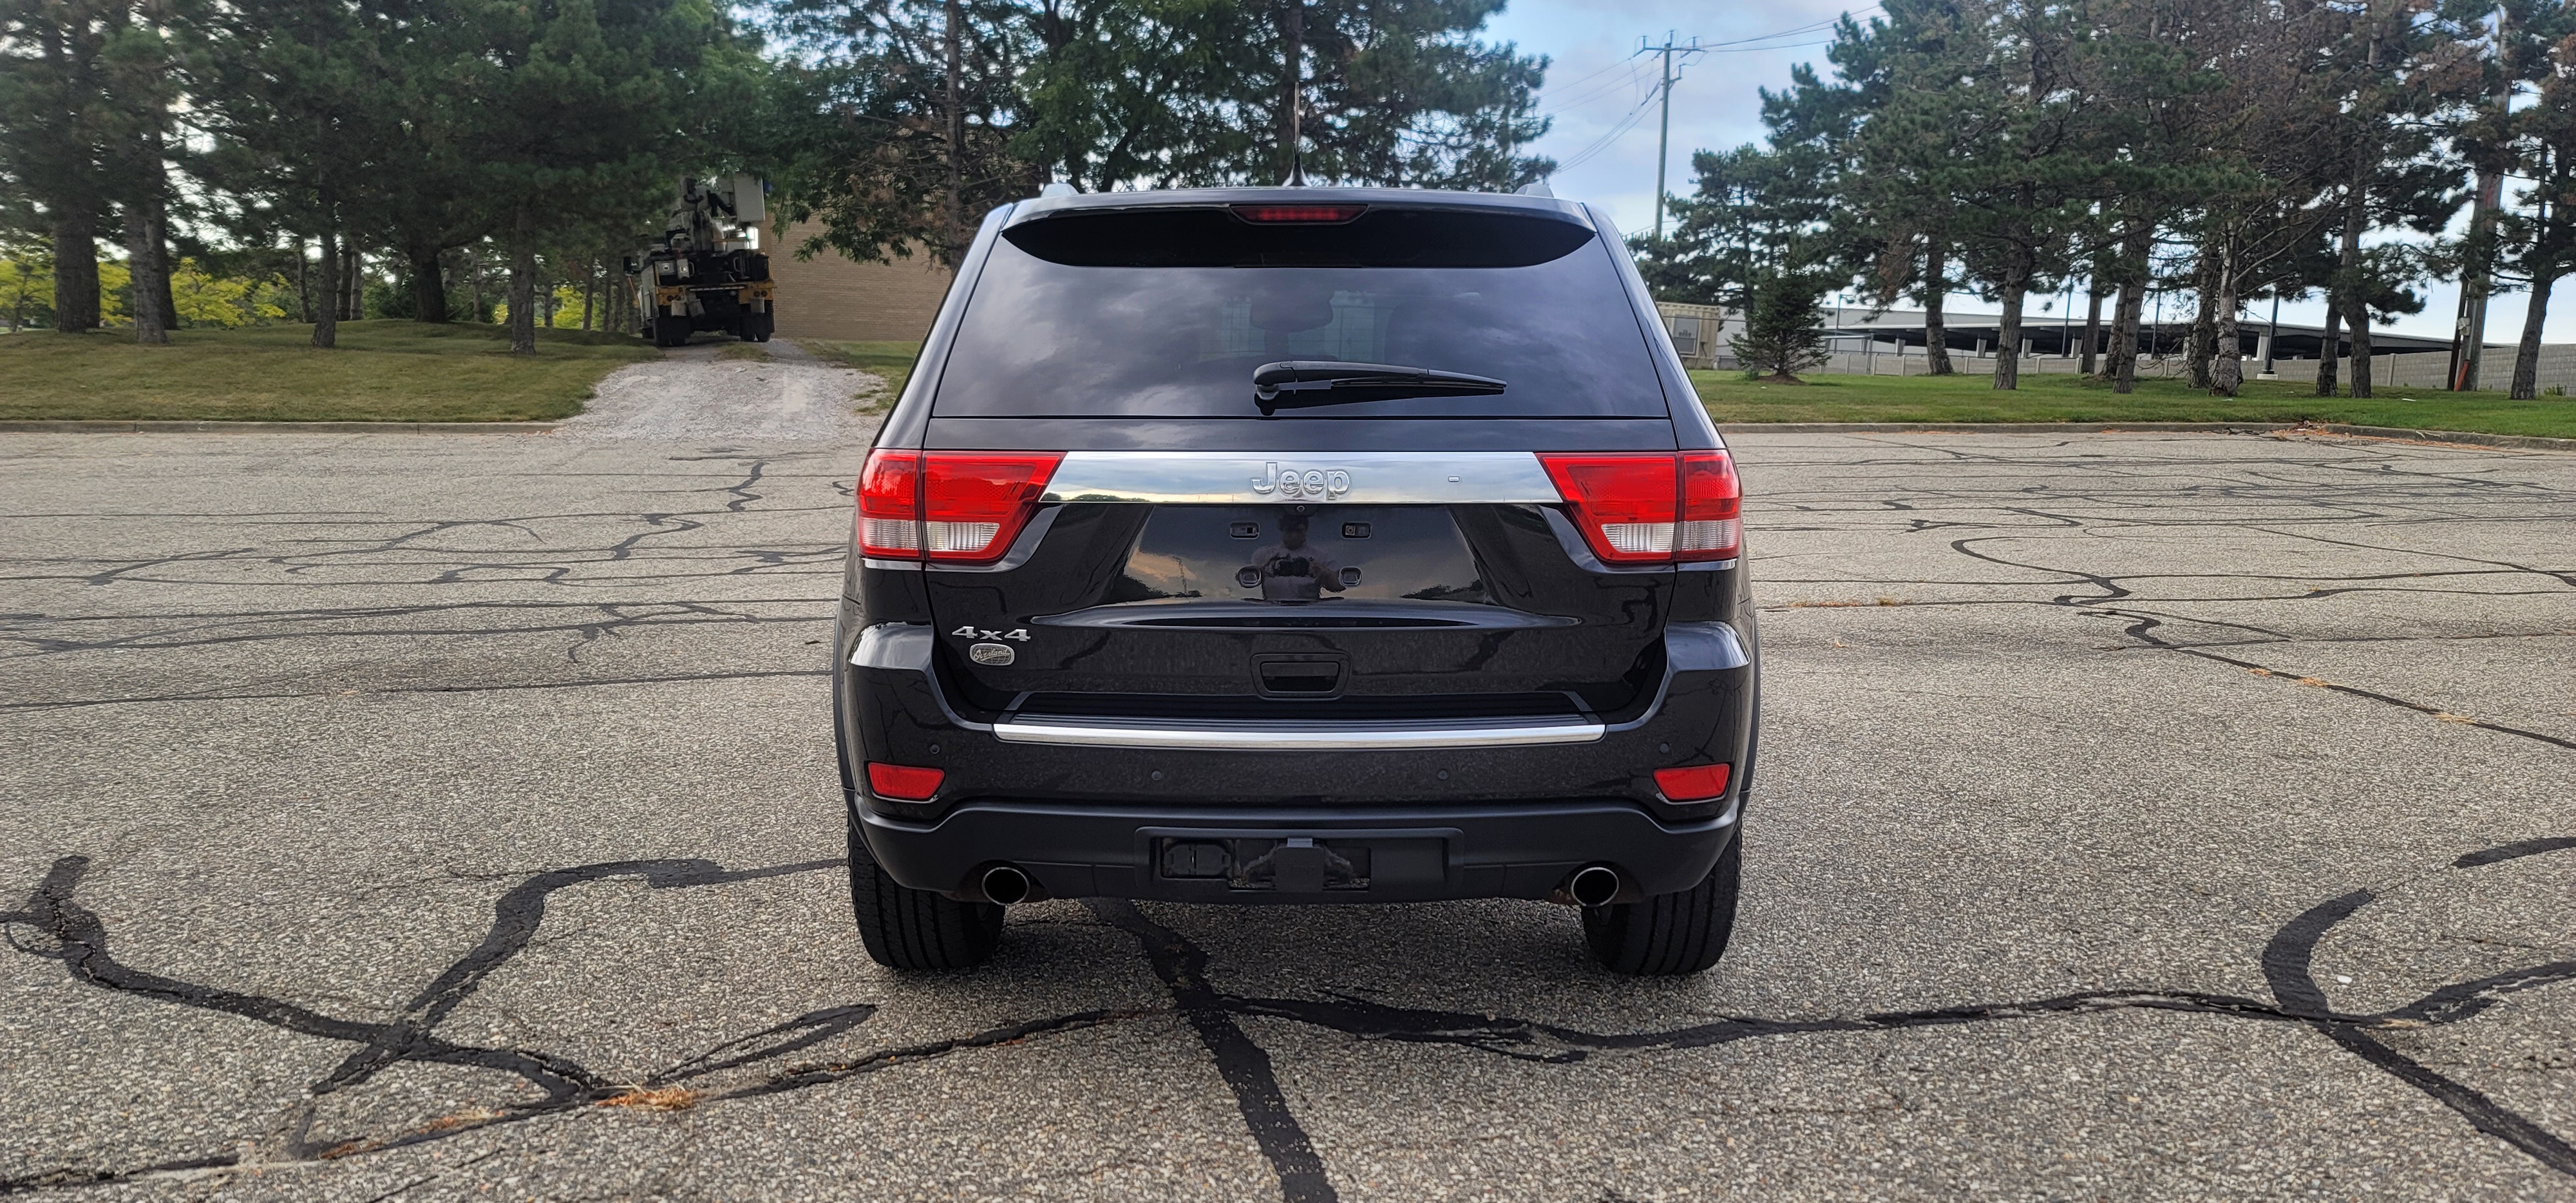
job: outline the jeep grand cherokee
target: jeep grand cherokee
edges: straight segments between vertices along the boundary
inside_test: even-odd
[[[986,218],[862,471],[835,658],[835,709],[855,914],[868,953],[899,969],[961,968],[991,953],[1008,904],[1055,897],[1316,904],[1510,897],[1575,904],[1594,955],[1625,973],[1696,973],[1717,961],[1731,932],[1739,881],[1738,825],[1756,746],[1757,651],[1734,465],[1695,396],[1618,235],[1598,209],[1549,197],[1358,189],[1223,189],[1052,196],[1001,207]]]

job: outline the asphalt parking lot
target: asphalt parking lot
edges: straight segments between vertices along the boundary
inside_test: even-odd
[[[559,435],[0,436],[0,1175],[0,1192],[163,1198],[1214,1199],[2576,1199],[2576,455],[2242,436],[1786,435],[1740,437],[1767,666],[1763,772],[1749,812],[1743,918],[1725,963],[1699,980],[1627,981],[1588,966],[1573,912],[1535,903],[1245,910],[1055,902],[1017,908],[993,963],[954,978],[897,977],[865,960],[849,920],[823,663],[863,429],[770,442]]]

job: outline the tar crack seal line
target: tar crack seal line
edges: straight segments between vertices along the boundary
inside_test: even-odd
[[[1288,1203],[1320,1203],[1338,1198],[1321,1158],[1289,1105],[1268,1054],[1240,1027],[1238,1016],[1286,1020],[1369,1039],[1448,1045],[1525,1061],[1566,1064],[1601,1054],[1641,1054],[1715,1046],[1739,1040],[2009,1022],[2120,1010],[2179,1011],[2225,1019],[2304,1024],[2557,1173],[2576,1178],[2576,1148],[2523,1115],[2387,1046],[2375,1033],[2459,1023],[2497,1006],[2512,994],[2576,980],[2576,960],[2561,960],[2442,986],[2414,1002],[2374,1014],[2337,1012],[2313,977],[2312,958],[2323,937],[2378,897],[2366,888],[2312,906],[2267,942],[2260,963],[2275,1002],[2184,991],[2102,991],[1910,1011],[1794,1019],[1735,1017],[1667,1031],[1601,1033],[1525,1019],[1391,1006],[1344,997],[1324,1000],[1249,997],[1217,991],[1206,979],[1208,955],[1180,933],[1144,917],[1132,902],[1092,899],[1092,914],[1137,938],[1150,964],[1216,1063]],[[502,1124],[569,1111],[627,1093],[568,1058],[538,1050],[465,1046],[434,1035],[435,1026],[534,939],[553,891],[603,879],[640,876],[652,889],[717,885],[841,867],[837,858],[731,871],[696,859],[611,862],[542,872],[524,879],[496,900],[494,924],[483,940],[414,997],[397,1020],[379,1023],[337,1018],[281,1000],[182,981],[126,966],[110,955],[105,924],[72,897],[92,863],[71,855],[57,860],[21,910],[0,914],[14,949],[63,963],[74,978],[108,990],[228,1013],[293,1032],[357,1044],[359,1049],[311,1089],[314,1096],[356,1087],[391,1065],[412,1061],[489,1069],[517,1076],[543,1091],[543,1099],[494,1110],[486,1118],[332,1142],[298,1129],[284,1145],[290,1161],[311,1162],[423,1144]],[[774,1096],[924,1060],[1158,1014],[1159,1010],[1099,1009],[1041,1018],[841,1061],[781,1066],[762,1081],[710,1093],[707,1102]],[[635,1085],[650,1088],[763,1065],[843,1034],[878,1013],[872,1004],[824,1008],[689,1055]],[[0,1181],[0,1194],[249,1167],[237,1153],[120,1169],[64,1168]],[[2576,837],[2550,837],[2462,854],[2448,868],[2470,870],[2576,848]]]

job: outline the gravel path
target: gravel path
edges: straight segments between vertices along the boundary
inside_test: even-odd
[[[822,361],[789,340],[763,344],[768,360],[719,360],[718,352],[737,343],[706,343],[668,350],[662,360],[623,368],[603,379],[585,412],[559,425],[557,433],[576,437],[692,441],[711,438],[739,441],[840,441],[866,438],[878,426],[878,418],[856,412],[860,399],[883,388],[883,380],[873,375]]]

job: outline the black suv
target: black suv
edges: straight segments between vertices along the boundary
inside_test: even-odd
[[[1735,472],[1616,233],[1598,210],[1544,196],[1340,189],[1224,189],[1051,196],[995,209],[983,224],[864,469],[833,660],[854,909],[871,957],[900,969],[961,968],[989,955],[1011,902],[1088,896],[1238,904],[1516,898],[1580,904],[1589,947],[1614,970],[1662,975],[1707,969],[1728,942],[1741,874],[1736,832],[1756,747],[1758,664]]]

